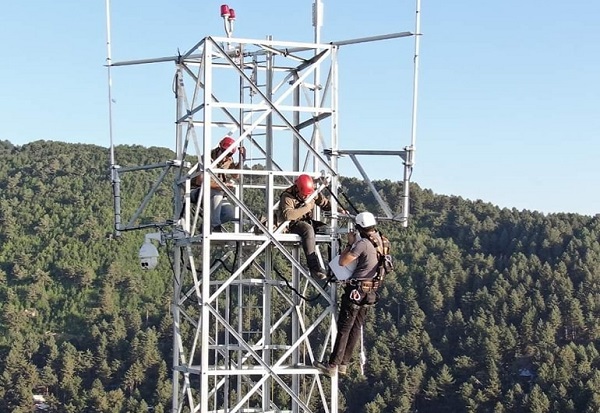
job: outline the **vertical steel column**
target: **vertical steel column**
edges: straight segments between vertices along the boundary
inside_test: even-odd
[[[183,246],[175,246],[174,250],[173,265],[174,269],[173,290],[173,299],[171,306],[173,317],[173,359],[172,388],[173,394],[172,407],[173,411],[178,408],[179,404],[180,380],[180,373],[179,368],[181,360],[180,355],[180,348],[182,348],[182,341],[180,327],[180,309],[178,303],[181,292],[182,280],[182,250]],[[179,161],[183,163],[183,128],[181,120],[185,109],[183,98],[181,79],[181,67],[177,64],[175,89],[176,93],[176,156]],[[180,191],[178,186],[174,183],[174,219],[178,219],[182,207],[179,195]],[[186,222],[189,222],[189,182],[186,182],[186,186],[185,195],[188,206],[186,206]]]
[[[301,306],[301,300],[295,293],[292,298],[294,309],[292,313],[291,338],[292,343],[297,342],[300,336],[300,323],[298,317],[298,311],[295,310]],[[300,171],[300,143],[299,139],[292,139],[292,171]],[[296,268],[292,268],[292,285],[295,290],[299,291],[301,275]],[[296,394],[300,394],[300,377],[297,375],[292,375],[292,388]],[[301,106],[301,97],[299,88],[296,88],[293,93],[293,105],[297,107]],[[299,365],[300,361],[300,353],[301,349],[300,346],[292,353],[292,365]],[[300,124],[300,112],[296,109],[292,114],[292,120],[295,127]],[[291,253],[296,260],[300,261],[300,248],[294,248]],[[297,402],[292,402],[292,413],[300,413],[300,407]],[[296,82],[298,79],[298,74],[294,73],[293,81]]]
[[[333,156],[331,156],[330,161],[331,168],[338,173],[338,152],[339,148],[338,125],[338,81],[337,58],[338,47],[332,48],[331,65],[331,100],[332,104],[331,129],[331,147]],[[337,373],[331,382],[331,412],[338,412],[338,401],[339,385]],[[333,309],[330,318],[330,331],[331,337],[330,352],[333,352],[335,341],[337,334],[337,321],[336,319],[337,309]],[[339,175],[332,176],[330,189],[334,195],[333,204],[337,206],[339,179]],[[330,295],[334,302],[336,302],[337,294],[337,284],[333,283],[330,291]],[[336,237],[331,240],[331,248],[333,257],[338,248],[337,242],[339,238]],[[338,229],[338,220],[332,217],[332,229]]]
[[[292,144],[292,171],[300,171],[300,143],[298,139],[293,139]],[[301,103],[301,99],[300,92],[299,88],[296,88],[293,93],[293,105],[299,107]],[[294,111],[292,116],[294,126],[300,125],[300,111]],[[298,79],[298,75],[299,74],[295,73],[293,79],[295,83]]]
[[[271,293],[272,265],[273,246],[268,246],[265,251],[265,276],[263,282],[263,324],[262,328],[263,336],[263,360],[269,365],[271,365],[271,303],[272,297]],[[266,119],[266,144],[267,150],[266,169],[270,171],[273,167],[272,158],[274,154],[273,129],[273,117],[270,112]],[[272,102],[273,95],[274,61],[274,57],[273,53],[269,52],[266,57],[266,77],[265,94],[269,102]],[[262,387],[262,404],[264,412],[270,410],[271,400],[271,395],[272,381],[269,377],[264,383]],[[270,174],[267,187],[267,210],[274,204],[273,194],[274,182]],[[272,36],[268,35],[267,40],[272,42]],[[268,374],[265,370],[262,374]]]
[[[294,294],[292,300],[294,308],[291,315],[292,319],[291,328],[291,339],[292,343],[297,342],[300,336],[300,324],[297,310],[301,304],[301,300],[298,295]],[[293,267],[292,272],[292,284],[293,288],[299,291],[300,285],[300,279],[301,275],[297,269]],[[301,352],[303,346],[300,346],[295,349],[292,355],[292,366],[298,366],[301,362],[300,358]],[[292,388],[295,394],[300,395],[300,375],[292,375]],[[300,256],[300,248],[296,248],[291,251],[294,259],[299,260]],[[292,413],[300,413],[300,406],[294,401],[292,404]]]
[[[172,411],[176,412],[179,406],[180,380],[180,371],[179,373],[180,359],[181,338],[180,331],[180,313],[178,304],[181,291],[181,249],[177,246],[174,253],[175,271],[173,283],[173,300],[171,304],[173,319],[173,346],[172,365],[173,369],[172,374]]]
[[[213,44],[211,39],[204,43],[203,67],[204,81],[204,106],[203,145],[204,152],[203,161],[205,170],[204,174],[203,209],[203,230],[202,237],[203,241],[202,256],[200,326],[201,330],[200,355],[200,412],[208,412],[209,381],[211,380],[209,374],[209,349],[210,315],[207,301],[210,295],[210,278],[211,270],[210,266],[211,236],[210,185],[211,177],[206,171],[206,167],[212,163],[210,154],[212,146],[211,138],[212,134],[212,66]]]
[[[314,32],[314,44],[320,44],[321,40],[321,34],[323,7],[321,0],[315,0],[313,12],[314,16],[313,18]],[[313,78],[313,100],[313,107],[320,107],[320,66],[316,65]],[[316,152],[320,152],[321,136],[318,121],[313,126],[313,147]],[[313,171],[318,172],[320,167],[317,158],[313,157]],[[315,48],[314,52],[315,56],[321,52],[321,48]],[[319,112],[313,112],[313,116],[320,116]]]
[[[268,113],[266,120],[266,152],[266,170],[273,170],[273,164],[272,159],[274,154],[273,149],[273,117],[271,113]],[[274,58],[273,53],[269,52],[266,55],[266,61],[265,65],[266,73],[266,87],[265,94],[270,104],[272,102],[273,92],[273,78]],[[273,36],[268,36],[267,40],[271,41]]]

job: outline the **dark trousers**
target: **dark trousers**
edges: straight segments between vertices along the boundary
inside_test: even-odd
[[[329,363],[337,365],[347,365],[350,361],[358,340],[360,339],[361,329],[364,323],[368,307],[366,306],[359,306],[353,303],[350,298],[350,292],[355,288],[351,286],[347,286],[341,300],[340,309],[337,325],[338,329],[334,348],[330,356]]]
[[[289,232],[299,235],[301,238],[301,243],[307,262],[309,269],[319,269],[320,265],[316,253],[316,239],[314,227],[310,222],[304,221],[296,221],[288,228]]]

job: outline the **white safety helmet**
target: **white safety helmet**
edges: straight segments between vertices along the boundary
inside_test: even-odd
[[[376,226],[377,224],[375,217],[372,213],[368,212],[362,212],[355,216],[355,223],[362,228],[366,228]]]

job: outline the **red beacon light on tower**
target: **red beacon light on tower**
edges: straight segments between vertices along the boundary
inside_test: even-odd
[[[221,11],[221,17],[225,18],[229,18],[230,14],[230,10],[228,5],[227,4],[223,4],[220,9]]]
[[[223,4],[220,8],[221,17],[223,18],[225,31],[227,35],[227,37],[231,37],[233,30],[233,23],[236,17],[234,9],[230,8],[227,4]]]

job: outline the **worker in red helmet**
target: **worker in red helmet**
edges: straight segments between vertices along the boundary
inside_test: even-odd
[[[225,136],[219,143],[219,148],[221,149],[221,153],[226,150],[230,147],[235,144],[235,140],[231,137],[229,136]],[[232,156],[236,151],[236,149],[234,146],[231,152]]]
[[[211,232],[222,232],[222,225],[235,219],[235,211],[231,204],[224,202],[224,192],[214,180],[211,180],[210,190],[211,200]],[[227,155],[215,166],[219,169],[242,169],[246,154],[245,147],[239,146],[239,162],[235,162],[232,156],[236,153],[235,140],[230,136],[225,136],[220,141],[218,146],[211,151],[211,161],[213,161],[226,151]],[[199,190],[202,185],[203,174],[199,174],[193,182],[194,189],[191,194],[191,202],[197,203],[200,191]],[[226,183],[227,187],[233,187],[239,175],[233,174],[221,173],[217,175],[220,180]]]
[[[279,217],[280,221],[290,221],[288,228],[289,232],[297,234],[301,237],[301,242],[311,276],[320,279],[325,279],[327,276],[319,261],[316,251],[316,244],[315,231],[312,219],[312,215],[315,205],[326,211],[331,211],[331,205],[328,199],[319,194],[310,201],[305,201],[315,192],[315,186],[312,177],[303,173],[297,177],[294,184],[282,192],[280,196],[279,209]],[[345,213],[342,209],[340,212]]]

